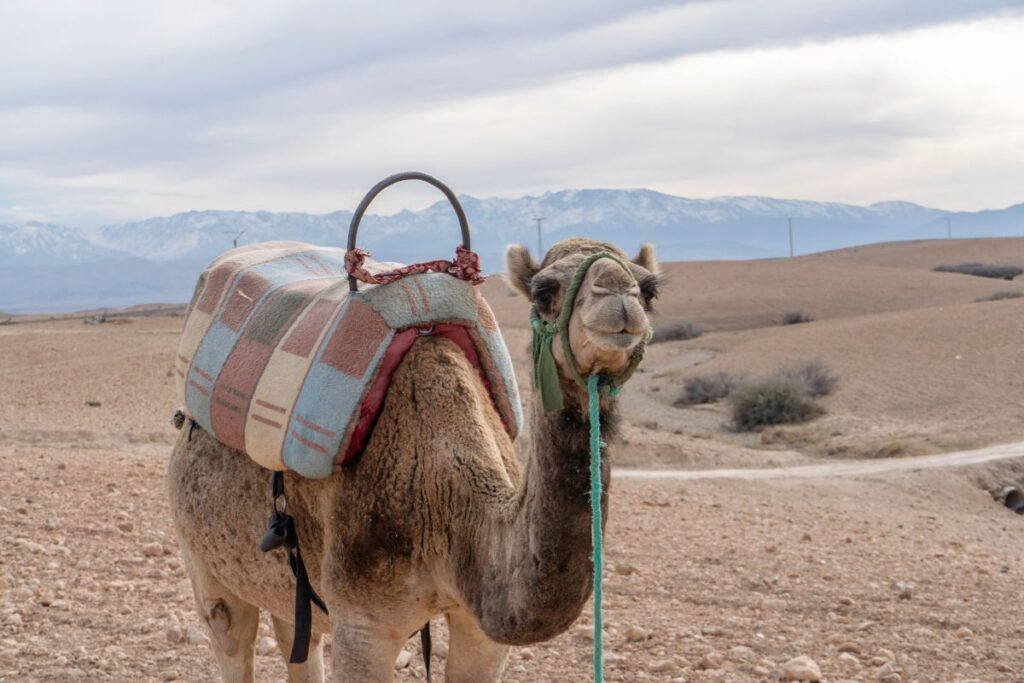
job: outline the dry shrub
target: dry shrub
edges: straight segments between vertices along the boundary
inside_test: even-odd
[[[772,377],[772,381],[783,384],[792,384],[802,388],[810,396],[815,398],[829,395],[835,390],[839,383],[839,379],[821,359],[795,363],[781,369]]]
[[[791,310],[783,313],[781,320],[781,324],[786,325],[792,325],[812,322],[814,319],[811,315],[799,310]]]
[[[660,326],[655,329],[651,339],[651,343],[657,343],[671,341],[679,341],[693,339],[702,336],[703,331],[700,325],[686,321],[680,321],[663,326]]]
[[[1024,269],[1018,266],[987,264],[971,262],[956,264],[946,264],[935,267],[932,271],[939,272],[949,272],[989,278],[1011,280],[1024,273]]]
[[[693,377],[684,382],[683,390],[675,405],[692,405],[714,403],[727,397],[743,384],[743,379],[725,372],[718,372],[709,375]]]
[[[805,422],[823,413],[823,409],[809,397],[801,387],[791,384],[770,381],[751,385],[735,391],[729,398],[732,409],[733,427],[738,431],[753,431],[765,426]]]
[[[1024,297],[1024,293],[1016,291],[1000,291],[987,296],[976,299],[976,302],[981,302],[996,301],[1010,299],[1014,299]]]

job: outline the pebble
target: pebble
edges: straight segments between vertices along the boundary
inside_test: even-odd
[[[962,626],[956,630],[955,635],[960,638],[963,639],[971,638],[974,635],[972,630],[966,626]]]
[[[395,665],[395,669],[404,669],[408,667],[411,662],[413,655],[411,651],[406,650],[402,650],[399,654],[396,660]]]
[[[853,642],[845,642],[838,646],[837,650],[841,653],[851,653],[855,655],[860,655],[862,651],[861,647],[857,643]]]
[[[716,652],[710,652],[702,656],[698,667],[705,670],[712,670],[721,668],[724,662],[723,657]]]
[[[625,633],[626,642],[640,642],[648,639],[652,636],[650,632],[638,626],[630,626]]]
[[[818,665],[815,661],[804,655],[793,658],[784,664],[781,671],[783,680],[792,681],[817,682],[821,681],[822,674]]]
[[[277,642],[272,637],[264,636],[258,642],[256,646],[256,653],[262,656],[268,656],[277,653]]]
[[[205,633],[195,626],[189,626],[185,635],[185,640],[191,644],[201,644],[206,643],[210,640]]]
[[[839,661],[850,664],[856,666],[860,666],[860,660],[853,654],[849,652],[841,652],[838,657]]]
[[[535,655],[533,651],[529,648],[521,648],[519,653],[520,658],[526,661],[530,661],[535,659]]]
[[[148,543],[142,546],[142,552],[147,557],[156,557],[164,555],[164,549],[161,543],[157,542],[151,542],[153,543]]]
[[[576,635],[585,639],[592,640],[594,639],[593,627],[589,625],[580,625],[575,628]]]
[[[679,667],[673,660],[669,660],[658,660],[650,663],[647,667],[647,671],[654,673],[668,673],[677,671]]]
[[[171,626],[165,632],[165,636],[168,642],[173,643],[180,643],[184,641],[185,635],[179,627]]]

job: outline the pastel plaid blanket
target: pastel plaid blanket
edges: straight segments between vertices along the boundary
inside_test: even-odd
[[[345,250],[292,242],[270,242],[233,249],[218,257],[201,275],[187,313],[175,361],[179,397],[188,415],[224,444],[242,451],[264,467],[274,470],[290,469],[306,477],[322,478],[354,458],[367,442],[387,391],[388,381],[419,334],[437,334],[455,341],[478,371],[509,434],[514,438],[522,425],[521,404],[509,354],[488,304],[472,285],[447,273],[425,272],[382,285],[361,285],[358,293],[350,293],[344,266]],[[397,264],[365,262],[364,267],[371,273],[394,269]]]

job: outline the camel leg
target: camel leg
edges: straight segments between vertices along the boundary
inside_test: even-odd
[[[211,645],[221,670],[223,683],[251,683],[254,679],[254,645],[259,625],[259,610],[256,606],[241,600],[216,579],[203,564],[182,548],[191,581],[198,612],[208,627],[212,636]]]
[[[446,614],[449,631],[449,650],[445,670],[445,683],[490,683],[498,681],[511,648],[488,639],[471,615],[461,610]]]
[[[289,683],[322,683],[324,675],[323,670],[323,639],[321,635],[314,632],[311,636],[309,653],[306,662],[299,664],[287,663],[291,653],[294,634],[294,627],[291,623],[272,616],[272,621],[279,648],[287,664]]]
[[[364,617],[349,614],[339,618],[332,615],[344,612],[330,604],[333,625],[332,644],[332,678],[337,683],[391,683],[393,679],[395,662],[408,637],[408,633],[391,628],[377,620],[371,615]]]

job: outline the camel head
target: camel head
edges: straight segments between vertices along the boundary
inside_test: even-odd
[[[629,272],[613,259],[599,259],[590,266],[577,292],[568,328],[570,347],[578,369],[584,375],[600,373],[615,376],[629,365],[633,352],[651,330],[650,314],[652,301],[656,298],[660,279],[653,246],[646,244],[632,260],[612,244],[580,238],[570,238],[554,244],[538,265],[524,246],[512,245],[506,253],[509,282],[534,305],[539,318],[552,323],[557,320],[564,305],[565,294],[581,263],[595,253],[606,252],[619,258]],[[561,343],[555,342],[552,349],[563,383],[572,376]]]

